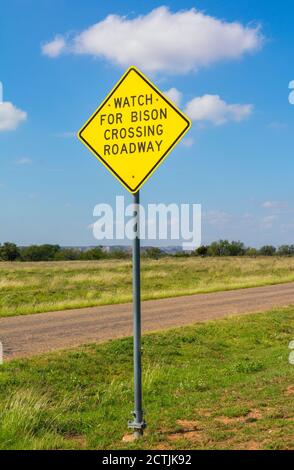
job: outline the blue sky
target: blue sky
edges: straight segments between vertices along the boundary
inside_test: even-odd
[[[96,243],[89,227],[94,221],[93,208],[99,202],[114,204],[115,195],[124,195],[131,202],[131,196],[73,135],[80,128],[121,76],[132,56],[123,43],[133,34],[141,36],[143,54],[133,59],[163,92],[175,88],[182,96],[180,107],[185,110],[189,108],[193,115],[193,125],[185,143],[178,146],[141,190],[142,203],[159,202],[201,203],[203,212],[203,243],[221,238],[240,239],[251,245],[294,243],[294,224],[293,145],[294,107],[289,104],[289,81],[294,80],[293,57],[293,3],[285,0],[282,5],[270,0],[177,1],[161,2],[85,0],[81,2],[65,0],[11,0],[2,5],[0,28],[1,79],[4,89],[4,100],[13,106],[15,129],[1,128],[1,104],[0,114],[0,243],[9,240],[21,244],[50,242],[65,245],[87,245]],[[115,28],[115,38],[106,30],[106,39],[100,43],[100,52],[91,52],[91,43],[81,43],[80,33],[103,21],[110,14],[118,15],[118,24],[124,26],[127,21],[127,38]],[[186,13],[185,21],[196,21],[199,10],[204,17],[204,31],[188,30],[191,37],[184,54],[176,54],[177,21],[182,22],[183,9]],[[151,11],[164,5],[165,21],[157,43],[151,47],[148,20]],[[232,21],[240,23],[240,30],[235,41],[228,41]],[[159,56],[169,36],[171,44],[165,55]],[[219,33],[219,47],[209,44],[211,36],[218,38]],[[79,54],[73,47],[76,37],[80,42]],[[162,15],[154,13],[156,20],[162,21]],[[205,110],[199,114],[199,103]],[[213,30],[208,35],[205,25]],[[135,23],[140,15],[143,23]]]

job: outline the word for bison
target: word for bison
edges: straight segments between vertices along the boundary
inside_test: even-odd
[[[124,112],[118,112],[106,114],[106,113],[100,115],[100,126],[108,126],[104,131],[104,137],[105,141],[104,148],[104,156],[134,154],[160,152],[164,140],[160,138],[164,133],[164,128],[163,124],[158,122],[165,121],[168,117],[168,110],[166,107],[160,108],[153,107],[155,98],[152,94],[114,98],[113,102],[115,109],[122,109]],[[131,109],[136,106],[149,106],[145,110]],[[151,123],[156,121],[156,125]],[[125,112],[129,109],[129,113]]]

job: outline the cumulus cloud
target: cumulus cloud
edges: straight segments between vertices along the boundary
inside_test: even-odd
[[[20,123],[24,122],[27,118],[27,113],[19,109],[10,102],[0,102],[0,132],[15,130]]]
[[[194,144],[194,139],[191,137],[188,137],[184,138],[181,142],[182,146],[187,147],[185,148],[189,148],[193,146]]]
[[[262,203],[262,207],[266,209],[280,209],[287,208],[288,206],[287,202],[283,201],[273,201],[269,200]]]
[[[262,46],[264,40],[259,27],[247,26],[237,22],[228,22],[213,17],[194,9],[171,12],[166,6],[161,6],[144,15],[131,19],[124,16],[111,15],[78,34],[66,39],[61,36],[56,36],[54,40],[43,45],[42,52],[50,57],[56,57],[65,52],[76,54],[86,54],[96,57],[100,57],[124,67],[134,65],[151,72],[163,71],[174,73],[185,73],[224,60],[238,59],[247,53],[259,50]]]
[[[57,36],[50,42],[46,43],[42,45],[42,52],[43,54],[48,56],[51,58],[55,58],[59,56],[66,48],[66,43],[65,39],[61,36]]]
[[[185,111],[191,120],[200,122],[201,121],[206,121],[216,125],[221,125],[225,124],[229,121],[239,122],[250,116],[254,107],[249,104],[244,105],[238,104],[228,104],[217,95],[210,95],[208,94],[201,97],[196,97],[187,103]]]
[[[175,88],[172,88],[168,90],[163,93],[177,106],[180,106],[181,101],[183,96],[181,92]]]

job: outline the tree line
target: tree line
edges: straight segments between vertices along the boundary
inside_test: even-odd
[[[77,248],[65,248],[58,245],[45,244],[43,245],[33,245],[25,247],[20,247],[13,243],[7,242],[0,246],[0,261],[29,261],[33,262],[44,261],[96,260],[105,259],[126,259],[132,256],[130,252],[122,249],[118,249],[108,252],[101,247],[90,248],[83,251]],[[257,248],[247,247],[242,242],[238,241],[219,240],[211,243],[210,245],[203,245],[191,252],[180,251],[174,254],[168,254],[159,248],[155,247],[142,248],[142,255],[147,258],[158,259],[165,256],[186,257],[190,256],[209,257],[220,257],[243,256],[255,257],[260,256],[294,256],[294,245],[282,245],[277,248],[271,245],[266,245],[258,249]]]
[[[46,244],[42,245],[33,245],[25,247],[20,247],[13,243],[7,242],[0,246],[0,261],[22,261],[24,262],[28,261],[32,262],[45,261],[55,261],[96,260],[108,258],[113,258],[117,259],[122,258],[126,258],[130,255],[125,250],[115,250],[110,253],[105,252],[102,247],[96,247],[87,249],[83,251],[77,248],[64,248],[57,245]]]

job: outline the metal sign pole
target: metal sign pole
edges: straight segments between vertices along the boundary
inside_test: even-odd
[[[146,424],[144,420],[142,406],[141,336],[140,264],[139,205],[139,190],[169,153],[183,137],[191,126],[191,121],[162,93],[139,70],[132,66],[125,73],[106,98],[78,133],[79,138],[87,147],[124,186],[127,190],[134,194],[134,215],[137,226],[136,234],[133,244],[133,306],[134,328],[134,394],[135,408],[133,414],[135,419],[128,425],[134,432],[136,438],[142,436]],[[146,114],[147,118],[151,116],[154,122],[164,126],[164,139],[156,146],[152,140],[144,142],[137,142],[130,130],[132,129],[130,112],[135,112],[140,123]],[[116,132],[120,123],[124,124],[127,138],[120,134],[116,142],[111,143],[109,135],[110,130],[109,126],[116,125]],[[114,155],[121,155],[117,158],[113,158]],[[151,159],[148,152],[152,153]],[[134,154],[131,159],[130,154]]]
[[[135,228],[136,235],[133,242],[133,333],[134,331],[133,340],[134,370],[134,402],[135,406],[133,414],[134,416],[134,421],[129,423],[129,427],[134,430],[135,439],[141,437],[146,426],[143,416],[142,403],[142,378],[141,355],[141,303],[140,280],[140,243],[139,222],[140,218],[139,209],[140,200],[139,191],[134,196],[134,217],[136,221],[136,230]]]

